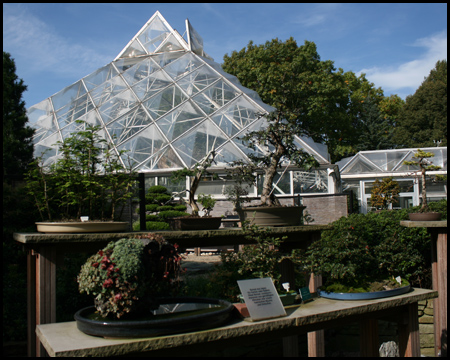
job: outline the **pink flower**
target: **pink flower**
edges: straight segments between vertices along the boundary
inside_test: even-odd
[[[114,302],[116,302],[122,299],[122,297],[121,293],[119,293],[115,295],[114,298]]]

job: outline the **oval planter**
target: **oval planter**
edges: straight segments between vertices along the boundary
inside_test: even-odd
[[[128,222],[77,222],[36,222],[37,230],[38,232],[49,233],[97,233],[118,232],[127,231],[129,227]]]
[[[441,217],[441,213],[437,212],[426,212],[422,213],[410,213],[408,214],[411,221],[439,221]]]
[[[409,292],[412,286],[408,285],[402,287],[390,290],[378,291],[374,292],[356,293],[339,293],[329,292],[318,290],[318,295],[321,297],[336,300],[367,300],[376,299],[394,296],[400,295]]]
[[[176,312],[160,315],[158,314],[143,320],[134,320],[106,319],[97,320],[89,318],[95,314],[95,307],[93,306],[79,310],[74,316],[79,330],[89,335],[100,336],[114,338],[147,337],[158,336],[168,334],[180,333],[217,327],[223,324],[229,320],[233,309],[233,305],[227,301],[215,299],[182,297],[178,298],[168,298],[160,299],[160,312],[165,308],[174,308],[180,310]],[[192,308],[198,308],[193,311]]]
[[[244,220],[250,220],[251,224],[255,224],[261,226],[295,226],[302,225],[303,211],[306,207],[304,206],[285,206],[279,207],[265,206],[257,207],[247,207],[242,209],[242,213],[244,217]]]
[[[183,217],[177,217],[168,219],[170,226],[172,230],[211,230],[218,229],[221,224],[222,217],[196,217],[187,216]]]

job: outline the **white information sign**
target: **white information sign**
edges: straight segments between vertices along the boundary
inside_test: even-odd
[[[280,298],[277,293],[275,287],[271,278],[262,278],[260,279],[238,280],[238,285],[243,296],[249,313],[252,320],[260,320],[284,316],[287,316]]]

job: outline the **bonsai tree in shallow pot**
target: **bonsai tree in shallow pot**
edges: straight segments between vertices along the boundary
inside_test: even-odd
[[[426,152],[420,149],[419,148],[410,161],[404,161],[403,164],[411,166],[418,166],[419,168],[415,175],[417,180],[421,179],[420,180],[422,187],[422,192],[421,196],[422,200],[422,204],[420,209],[418,213],[409,213],[410,220],[421,221],[425,221],[440,220],[441,214],[437,212],[431,212],[428,206],[427,195],[427,172],[441,169],[440,166],[433,165],[432,161],[429,160],[429,158],[434,157],[434,153],[430,152]]]
[[[311,155],[304,150],[296,146],[294,139],[295,134],[302,134],[301,124],[295,116],[287,114],[282,110],[276,110],[268,114],[261,114],[260,116],[265,118],[267,125],[260,130],[249,132],[240,139],[255,152],[247,154],[252,162],[252,166],[242,161],[237,161],[230,163],[232,168],[250,168],[255,177],[247,183],[255,183],[257,174],[261,172],[264,176],[262,187],[260,202],[258,208],[254,207],[243,208],[244,216],[243,220],[250,219],[250,212],[261,211],[268,212],[272,212],[274,207],[283,210],[279,201],[274,194],[274,183],[275,177],[282,165],[286,166],[285,171],[288,165],[294,165],[298,168],[308,170],[319,165],[318,161]],[[283,225],[282,222],[266,223],[264,219],[262,223],[255,222],[259,225]],[[280,220],[293,212],[284,210],[284,214],[278,217]],[[300,225],[301,217],[301,212],[298,221],[295,225]],[[249,175],[249,171],[242,171],[242,174]],[[254,217],[253,222],[258,221]]]
[[[38,231],[51,232],[64,232],[61,221],[70,222],[68,232],[86,232],[80,226],[73,224],[81,219],[109,221],[109,224],[83,224],[83,227],[92,225],[101,227],[96,231],[111,231],[124,230],[128,227],[128,223],[112,224],[116,217],[120,218],[124,203],[134,195],[135,176],[131,169],[124,169],[120,157],[123,153],[116,154],[106,146],[106,140],[99,135],[100,126],[94,126],[77,119],[76,124],[85,129],[75,133],[58,143],[60,156],[54,163],[47,165],[44,160],[45,152],[31,164],[31,169],[27,175],[27,187],[28,193],[34,199],[43,221],[49,221],[49,223],[37,223]]]

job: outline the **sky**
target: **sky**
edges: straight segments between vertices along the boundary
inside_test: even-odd
[[[3,51],[9,52],[15,61],[18,75],[29,88],[23,95],[27,108],[40,102],[112,61],[157,10],[182,35],[185,31],[186,17],[203,39],[204,49],[218,63],[223,63],[223,56],[246,47],[250,39],[258,46],[277,37],[282,42],[292,36],[300,46],[307,40],[315,43],[321,59],[334,61],[334,67],[358,74],[365,73],[368,80],[384,90],[385,97],[395,93],[404,99],[415,92],[439,60],[447,59],[447,4],[391,3],[364,4],[348,3],[343,4],[263,3],[188,3],[136,4],[106,3],[102,4],[82,3],[71,4],[3,3]]]

